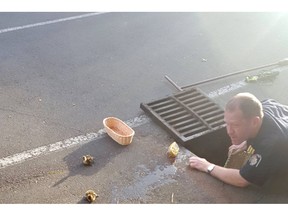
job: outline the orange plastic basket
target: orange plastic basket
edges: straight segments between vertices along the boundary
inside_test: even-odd
[[[121,120],[117,118],[113,117],[108,117],[103,120],[103,124],[105,129],[107,133],[113,140],[122,145],[128,145],[132,142],[135,131],[131,128],[125,123]]]

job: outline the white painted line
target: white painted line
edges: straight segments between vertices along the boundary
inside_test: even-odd
[[[100,130],[96,133],[89,133],[85,135],[81,135],[76,137],[71,138],[51,144],[33,149],[25,151],[21,153],[16,154],[0,159],[0,169],[9,166],[16,164],[21,163],[29,159],[35,158],[41,155],[47,154],[55,151],[59,151],[64,149],[67,148],[78,145],[82,145],[92,141],[94,141],[100,138],[106,133],[104,128]],[[146,115],[143,115],[136,117],[125,122],[125,123],[131,127],[136,127],[144,124],[150,121],[150,120]]]
[[[41,22],[38,23],[25,25],[14,27],[3,29],[0,30],[0,34],[3,33],[14,31],[30,28],[32,28],[40,26],[47,25],[55,23],[63,22],[72,20],[85,18],[87,17],[99,15],[104,13],[97,12],[99,13],[89,13],[76,16],[75,16],[64,18],[53,20]]]
[[[220,87],[222,88],[216,90],[209,93],[208,92],[208,97],[212,98],[217,97],[219,96],[235,90],[243,87],[247,85],[248,84],[244,81],[240,81],[238,82],[232,83],[223,87]]]
[[[21,153],[16,154],[0,159],[0,169],[9,166],[24,162],[24,161],[38,157],[42,155],[61,150],[74,146],[78,145],[82,145],[92,141],[94,141],[102,137],[106,133],[104,128],[95,133],[90,133],[71,138],[51,144],[33,149],[25,151]],[[240,82],[233,83],[218,89],[207,94],[211,98],[217,97],[240,88],[247,84],[243,81],[238,81]],[[124,122],[128,125],[133,128],[144,124],[150,121],[150,118],[144,114]]]

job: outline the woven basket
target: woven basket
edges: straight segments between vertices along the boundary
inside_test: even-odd
[[[129,145],[132,141],[135,131],[131,128],[125,123],[119,119],[114,117],[108,117],[103,120],[103,124],[107,133],[113,140],[122,145]]]

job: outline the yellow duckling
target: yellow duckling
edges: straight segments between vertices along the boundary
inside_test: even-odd
[[[168,156],[174,158],[178,155],[179,151],[179,147],[177,143],[175,142],[173,142],[169,147],[167,152]]]
[[[94,202],[96,199],[96,198],[100,197],[92,190],[87,190],[85,194],[87,201],[90,203]]]
[[[90,155],[86,155],[82,157],[83,161],[83,164],[87,166],[91,166],[93,164],[94,160],[94,158]]]

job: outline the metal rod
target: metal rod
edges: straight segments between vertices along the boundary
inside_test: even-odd
[[[281,60],[278,62],[266,65],[253,68],[239,71],[237,72],[231,73],[224,75],[202,81],[189,85],[181,87],[180,87],[170,78],[166,75],[165,76],[166,79],[179,91],[183,91],[183,89],[195,86],[217,80],[232,76],[244,73],[251,71],[260,69],[275,66],[288,66],[288,58],[284,58],[286,59]]]
[[[270,64],[258,67],[253,68],[240,71],[232,73],[227,74],[222,76],[214,77],[216,78],[207,79],[203,81],[198,82],[187,86],[182,87],[181,90],[182,90],[186,88],[195,86],[206,83],[213,81],[214,81],[228,77],[251,71],[260,69],[268,67],[276,66],[280,63],[278,62],[276,63]]]
[[[180,87],[166,75],[165,74],[165,78],[179,91],[183,91],[181,87]]]

